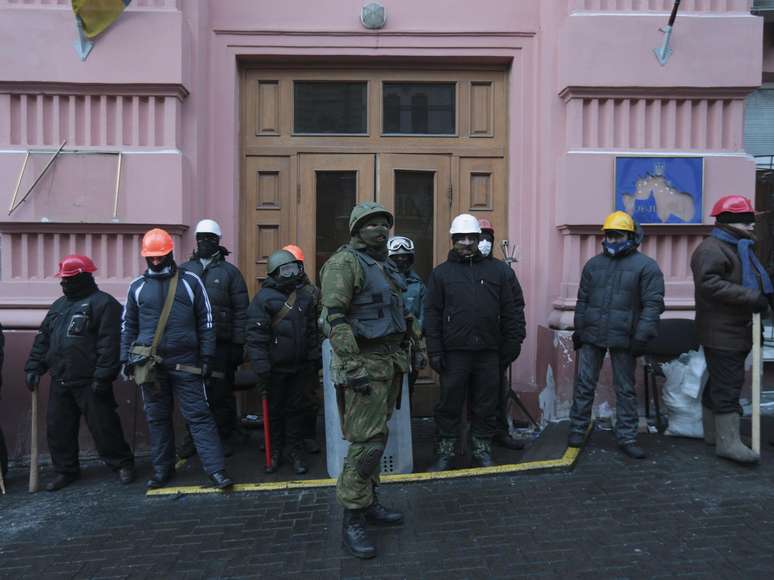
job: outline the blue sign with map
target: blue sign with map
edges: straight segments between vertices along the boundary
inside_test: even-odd
[[[649,224],[677,224],[702,223],[703,175],[703,157],[616,157],[615,193],[615,209],[627,212],[640,223]]]

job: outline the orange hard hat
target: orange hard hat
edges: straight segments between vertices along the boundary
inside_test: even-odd
[[[154,228],[145,233],[142,242],[141,256],[146,257],[157,257],[164,256],[173,251],[174,247],[173,240],[169,233],[162,229],[158,228]]]
[[[55,276],[63,278],[72,277],[82,273],[91,273],[96,272],[97,268],[93,261],[88,256],[82,255],[68,255],[63,258],[59,265],[59,269]]]
[[[304,254],[302,249],[298,245],[290,244],[283,247],[282,249],[287,251],[291,253],[298,261],[304,262]]]
[[[494,230],[493,226],[489,220],[485,218],[480,218],[479,221],[480,228],[483,232],[488,231],[494,234]]]

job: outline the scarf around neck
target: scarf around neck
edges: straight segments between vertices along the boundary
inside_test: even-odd
[[[711,231],[711,236],[717,239],[736,246],[742,268],[742,285],[747,288],[758,290],[762,290],[764,294],[769,295],[774,294],[774,286],[766,271],[751,248],[754,243],[750,238],[738,238],[726,230],[721,228],[716,227]],[[760,285],[752,269],[756,270],[760,278]]]

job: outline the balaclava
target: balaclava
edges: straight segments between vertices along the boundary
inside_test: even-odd
[[[208,259],[212,258],[220,249],[220,239],[217,235],[210,233],[201,233],[196,235],[197,246],[196,255],[197,258]]]
[[[67,277],[63,277],[60,282],[64,296],[71,300],[79,300],[93,293],[97,288],[93,275],[89,272],[83,272],[73,276]]]
[[[475,233],[466,233],[462,234],[456,234],[452,235],[453,249],[454,252],[464,259],[472,258],[478,250],[478,243],[480,240],[479,234]]]
[[[152,263],[150,258],[146,258],[146,262],[148,266],[152,273],[158,274],[163,272],[167,269],[171,269],[174,264],[173,253],[171,252],[164,256],[162,261],[157,265],[155,265]]]
[[[387,259],[388,255],[388,250],[387,245],[389,229],[389,221],[386,216],[378,214],[365,219],[353,236],[353,241],[356,249],[363,249],[373,258],[379,261],[383,261]]]

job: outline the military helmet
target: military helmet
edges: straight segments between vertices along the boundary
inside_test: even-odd
[[[274,252],[269,257],[267,263],[267,274],[271,275],[283,265],[299,261],[290,251],[282,249]]]
[[[363,202],[354,206],[350,215],[349,224],[350,235],[353,235],[357,230],[363,221],[376,215],[384,215],[388,220],[390,229],[394,223],[393,215],[381,204],[374,202]]]

